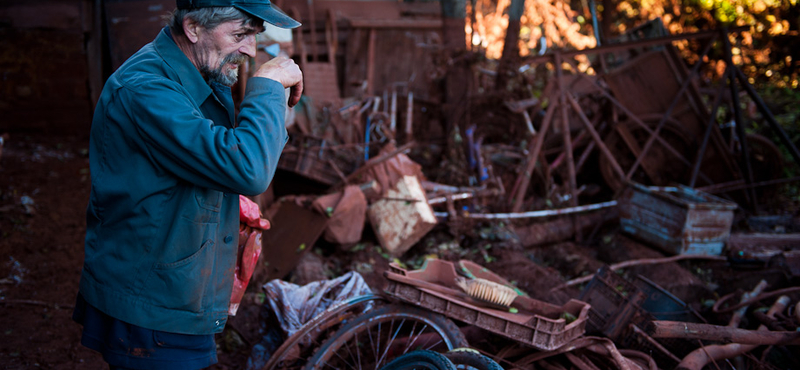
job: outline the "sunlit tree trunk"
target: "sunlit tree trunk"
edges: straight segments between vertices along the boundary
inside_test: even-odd
[[[448,70],[445,79],[443,112],[447,130],[449,134],[458,122],[463,118],[466,104],[462,103],[467,100],[470,79],[469,68],[460,57],[461,62],[453,64]],[[451,60],[466,53],[466,36],[465,32],[466,20],[466,0],[441,0],[443,24],[443,40],[446,52]]]
[[[598,0],[597,3],[598,5],[602,5],[602,10],[600,13],[600,31],[602,37],[607,40],[608,38],[612,37],[612,30],[614,22],[614,15],[618,0]]]
[[[497,76],[495,84],[495,88],[499,90],[506,88],[507,82],[513,73],[515,65],[515,61],[519,59],[519,37],[521,26],[521,18],[525,8],[525,0],[511,0],[508,12],[508,26],[506,32],[503,51],[498,67]]]

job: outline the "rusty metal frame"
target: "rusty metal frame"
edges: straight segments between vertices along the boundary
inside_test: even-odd
[[[687,78],[685,78],[679,90],[653,132],[645,144],[636,160],[626,175],[626,179],[630,180],[633,174],[639,166],[643,159],[646,155],[658,135],[680,100],[684,93],[691,83],[694,76],[698,73],[700,68],[703,64],[702,59],[707,55],[718,36],[714,35],[708,42],[700,56],[698,61]]]
[[[714,182],[700,169],[709,144],[713,141],[715,146],[723,145],[717,149],[733,179],[745,177],[745,189],[749,189],[746,200],[752,207],[757,207],[753,185],[752,170],[748,155],[747,144],[743,142],[740,161],[741,167],[737,166],[726,145],[721,143],[722,137],[718,130],[714,133],[714,118],[722,103],[721,95],[727,83],[721,82],[712,110],[700,105],[699,92],[693,82],[704,63],[703,58],[720,38],[724,41],[727,54],[726,61],[730,70],[726,69],[725,77],[732,93],[736,93],[735,81],[739,79],[743,88],[754,100],[772,128],[776,130],[781,139],[789,148],[796,162],[800,165],[800,153],[773,117],[739,69],[730,60],[730,49],[729,34],[744,31],[748,27],[697,32],[603,46],[591,49],[570,51],[556,51],[551,54],[524,59],[525,64],[546,61],[553,64],[558,84],[558,99],[554,93],[542,124],[529,146],[527,160],[523,170],[518,176],[509,199],[512,212],[519,212],[525,203],[525,195],[538,161],[544,161],[540,157],[543,145],[557,109],[561,117],[561,137],[563,152],[548,168],[554,168],[567,160],[567,189],[571,196],[570,203],[573,207],[577,202],[576,164],[572,149],[584,136],[573,139],[568,131],[568,103],[578,115],[582,123],[593,138],[580,155],[580,164],[584,163],[588,153],[597,147],[605,157],[612,159],[611,165],[615,173],[624,173],[623,182],[630,181],[632,174],[640,167],[647,167],[645,156],[656,141],[691,170],[690,185],[695,186],[699,179],[713,186]],[[616,98],[598,81],[594,81],[584,74],[576,73],[578,77],[588,81],[612,106],[614,119],[611,123],[614,130],[625,130],[619,125],[615,125],[617,110],[627,115],[629,119],[647,133],[648,139],[642,148],[631,148],[631,144],[625,138],[624,132],[620,133],[625,143],[635,154],[635,164],[625,172],[604,144],[600,135],[582,111],[576,99],[565,88],[563,62],[575,67],[573,61],[564,59],[577,55],[596,54],[671,43],[675,40],[707,39],[699,60],[690,71],[677,65],[675,58],[667,58],[669,67],[673,72],[680,87],[654,129],[643,122],[642,116],[635,114]],[[694,158],[688,158],[659,135],[671,116],[682,114],[675,109],[685,96],[689,109],[699,117],[698,128],[703,133],[702,144]],[[737,136],[744,138],[744,124],[737,103],[733,103],[737,124]],[[677,56],[674,50],[668,47],[667,56]],[[724,184],[739,187],[740,180]],[[646,174],[657,169],[645,169]]]

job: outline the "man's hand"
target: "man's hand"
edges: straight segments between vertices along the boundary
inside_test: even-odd
[[[303,76],[299,66],[291,59],[283,56],[279,56],[265,63],[255,72],[254,77],[262,77],[274,80],[282,84],[286,88],[291,88],[288,104],[291,108],[298,103],[302,94],[303,86]]]

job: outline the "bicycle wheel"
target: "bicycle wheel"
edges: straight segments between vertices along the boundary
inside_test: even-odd
[[[453,322],[441,315],[414,307],[402,305],[387,305],[355,318],[338,329],[317,351],[307,362],[303,369],[310,370],[337,369],[377,369],[399,356],[417,350],[431,350],[444,353],[455,348],[467,346],[466,340],[458,328]]]
[[[445,354],[445,357],[449,359],[455,366],[457,370],[504,370],[498,363],[474,350],[465,348],[460,348],[451,351]]]
[[[448,358],[441,354],[436,352],[425,350],[420,350],[401,355],[379,370],[456,370],[455,366]]]
[[[311,349],[303,343],[311,343],[316,349],[320,344],[319,336],[333,327],[356,316],[367,307],[367,305],[383,298],[376,295],[365,295],[355,297],[330,307],[303,325],[301,329],[288,338],[284,342],[271,356],[262,370],[284,369],[299,368],[305,364],[305,360],[311,355]]]

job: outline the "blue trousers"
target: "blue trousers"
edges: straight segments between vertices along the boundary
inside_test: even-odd
[[[213,334],[203,335],[192,335],[172,333],[148,329],[118,320],[90,305],[79,293],[72,319],[83,326],[81,344],[102,354],[105,361],[110,365],[110,369],[175,370],[198,370],[217,363],[216,346]]]

